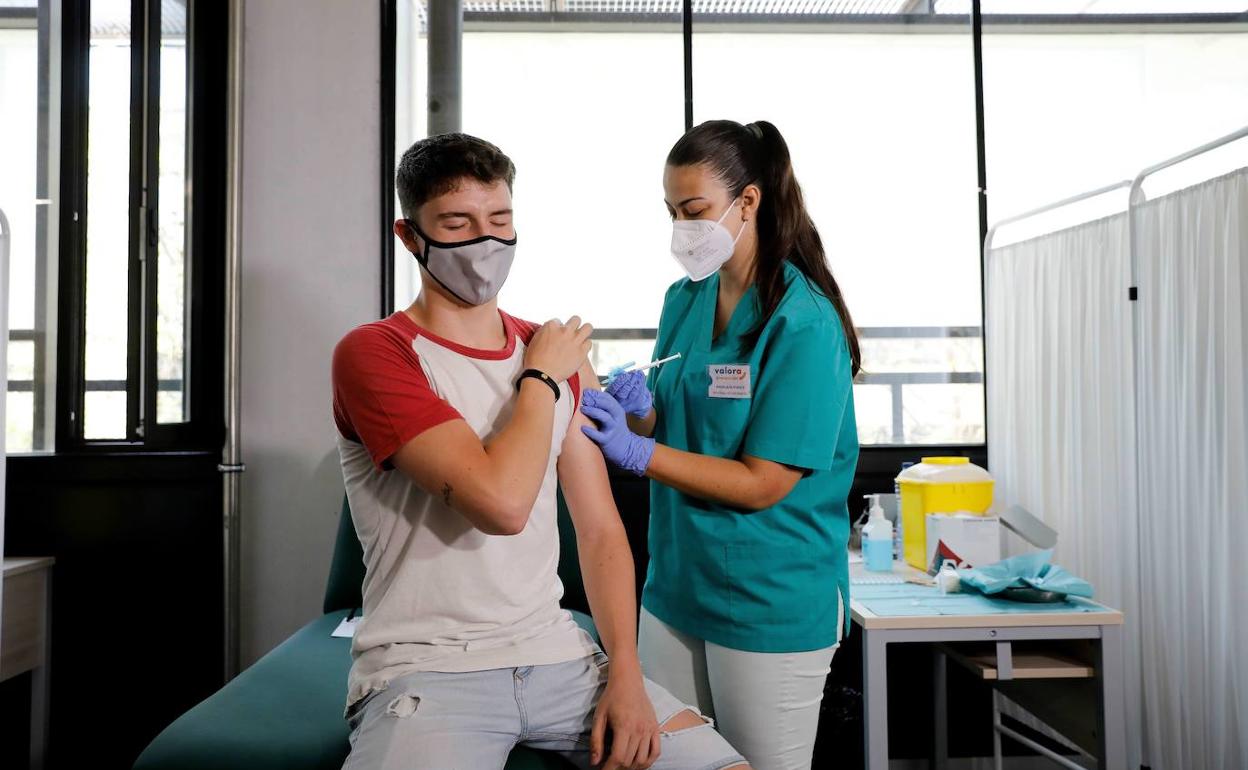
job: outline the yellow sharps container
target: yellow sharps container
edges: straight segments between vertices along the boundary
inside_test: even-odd
[[[914,567],[926,571],[926,517],[929,513],[950,514],[960,512],[987,515],[993,501],[993,479],[986,470],[973,464],[965,457],[923,457],[921,462],[901,472],[896,479],[900,488],[901,497],[900,502],[904,559]]]

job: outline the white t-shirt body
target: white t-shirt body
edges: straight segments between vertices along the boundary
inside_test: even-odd
[[[341,463],[353,522],[364,553],[363,616],[353,637],[347,707],[398,677],[416,671],[461,672],[566,662],[598,651],[593,641],[558,603],[564,591],[557,574],[559,547],[556,462],[579,400],[579,383],[575,377],[560,386],[544,479],[524,531],[514,536],[485,535],[446,503],[442,493],[430,494],[388,463],[391,455],[413,437],[448,420],[463,419],[485,443],[508,423],[515,405],[515,381],[524,369],[524,349],[537,327],[499,312],[508,343],[503,349],[491,351],[466,348],[427,332],[402,311],[383,320],[354,329],[339,343],[334,356],[334,412]]]

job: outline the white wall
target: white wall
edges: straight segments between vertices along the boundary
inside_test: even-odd
[[[242,456],[247,468],[242,481],[242,659],[246,666],[319,614],[342,494],[342,483],[333,441],[329,365],[333,344],[354,325],[374,319],[379,311],[379,166],[378,5],[330,0],[267,0],[246,3],[243,178]]]

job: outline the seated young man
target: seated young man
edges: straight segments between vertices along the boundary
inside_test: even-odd
[[[422,139],[404,153],[395,179],[403,214],[394,230],[421,265],[422,292],[408,309],[351,331],[336,347],[333,362],[334,415],[346,489],[366,564],[362,618],[353,641],[346,711],[352,747],[345,768],[501,768],[517,743],[558,752],[582,768],[747,768],[744,759],[695,711],[643,677],[637,657],[633,561],[599,450],[578,428],[587,421],[576,409],[581,387],[598,387],[587,358],[591,328],[576,319],[537,326],[500,312],[495,297],[509,273],[516,243],[511,201],[514,166],[494,145],[460,133]],[[556,487],[561,485],[575,526],[586,590],[608,658],[560,605]]]

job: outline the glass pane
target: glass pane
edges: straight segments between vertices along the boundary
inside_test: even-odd
[[[6,420],[6,449],[9,454],[16,453],[30,452],[36,449],[33,442],[34,426],[34,393],[15,391],[11,389],[6,394],[5,414]]]
[[[1142,169],[1248,125],[1248,33],[1242,24],[1228,25],[1225,33],[1206,23],[1186,34],[1180,25],[1169,25],[1165,32],[1145,32],[1102,26],[1066,32],[1017,28],[1011,33],[986,28],[984,40],[986,126],[990,213],[997,220],[1119,181],[1132,179]],[[1151,197],[1248,165],[1248,142],[1240,142],[1153,176],[1144,189]],[[1052,215],[1003,228],[993,243],[999,245],[1126,209],[1126,192],[1103,196],[1086,207],[1070,207]]]
[[[0,205],[9,223],[9,277],[12,287],[7,320],[11,329],[33,329],[35,313],[33,292],[35,267],[35,199],[37,164],[38,77],[38,32],[34,29],[0,29],[0,116],[0,189]]]
[[[855,414],[860,444],[867,445],[903,444],[900,432],[894,433],[893,402],[892,387],[885,385],[856,384],[854,388]]]
[[[599,328],[656,328],[665,288],[681,274],[668,252],[671,228],[662,200],[662,160],[683,131],[682,47],[680,33],[671,27],[651,27],[635,18],[629,25],[608,21],[593,24],[567,22],[549,31],[466,31],[464,36],[463,129],[497,144],[516,162],[515,219],[519,242],[516,263],[499,299],[503,308],[519,317],[542,319],[578,314]],[[614,266],[608,287],[603,281],[606,266]]]
[[[130,167],[131,44],[129,0],[92,0],[91,23],[87,167],[86,340],[86,375],[88,391],[94,381],[126,382],[127,374]],[[104,393],[88,393],[84,407],[84,437],[92,439],[126,439],[127,393],[123,390]]]
[[[1188,14],[1237,13],[1248,9],[1248,4],[1241,0],[982,0],[981,7],[984,15],[1001,14],[1099,15],[1126,14]],[[936,13],[966,14],[970,12],[971,0],[936,0]]]
[[[0,17],[0,206],[8,225],[0,250],[8,253],[8,338],[0,332],[0,344],[8,344],[8,382],[6,402],[6,448],[10,453],[51,450],[53,423],[54,379],[56,301],[51,287],[56,286],[59,161],[59,71],[51,42],[59,38],[59,26],[52,24],[51,0],[30,0],[12,5]]]
[[[984,444],[984,402],[982,384],[915,384],[901,387],[904,436],[905,444]]]
[[[124,390],[116,390],[106,391],[90,390],[85,393],[84,413],[85,411],[84,438],[90,440],[103,440],[124,437],[126,433],[126,411],[127,395]]]
[[[655,339],[621,340],[594,340],[589,355],[589,360],[595,371],[601,377],[605,377],[613,367],[634,364],[643,364],[651,362]]]
[[[893,337],[864,337],[859,340],[864,361],[870,362],[868,370],[864,364],[864,370],[867,374],[888,373],[978,373],[982,370],[983,352],[982,339],[976,330],[976,337],[933,337],[915,338]]]
[[[701,28],[695,16],[694,48],[695,122],[725,118],[744,122],[766,120],[776,125],[788,142],[795,172],[851,312],[862,333],[863,369],[855,405],[863,444],[933,443],[958,435],[983,438],[983,410],[926,411],[922,430],[895,425],[895,397],[937,374],[982,373],[980,270],[977,203],[974,87],[969,26],[957,22],[933,25],[922,34],[867,32],[833,23],[805,28],[707,21]],[[982,383],[972,382],[959,386],[982,399]],[[742,50],[749,50],[754,66],[740,67]]]
[[[24,341],[16,340],[9,343],[8,351],[7,370],[8,382],[12,385],[17,385],[25,389],[29,389],[34,378],[35,360],[35,344],[31,341]]]
[[[396,5],[395,150],[396,163],[406,149],[417,140],[427,135],[427,47],[425,2],[421,0],[403,0]],[[394,307],[400,309],[409,306],[420,290],[419,270],[415,260],[396,237],[394,243],[395,266]],[[402,217],[396,193],[394,208],[397,217]]]
[[[157,423],[177,423],[189,420],[187,321],[187,231],[186,226],[187,194],[186,171],[187,104],[186,83],[186,10],[184,2],[165,2],[161,10],[159,160],[159,192],[156,335]]]

